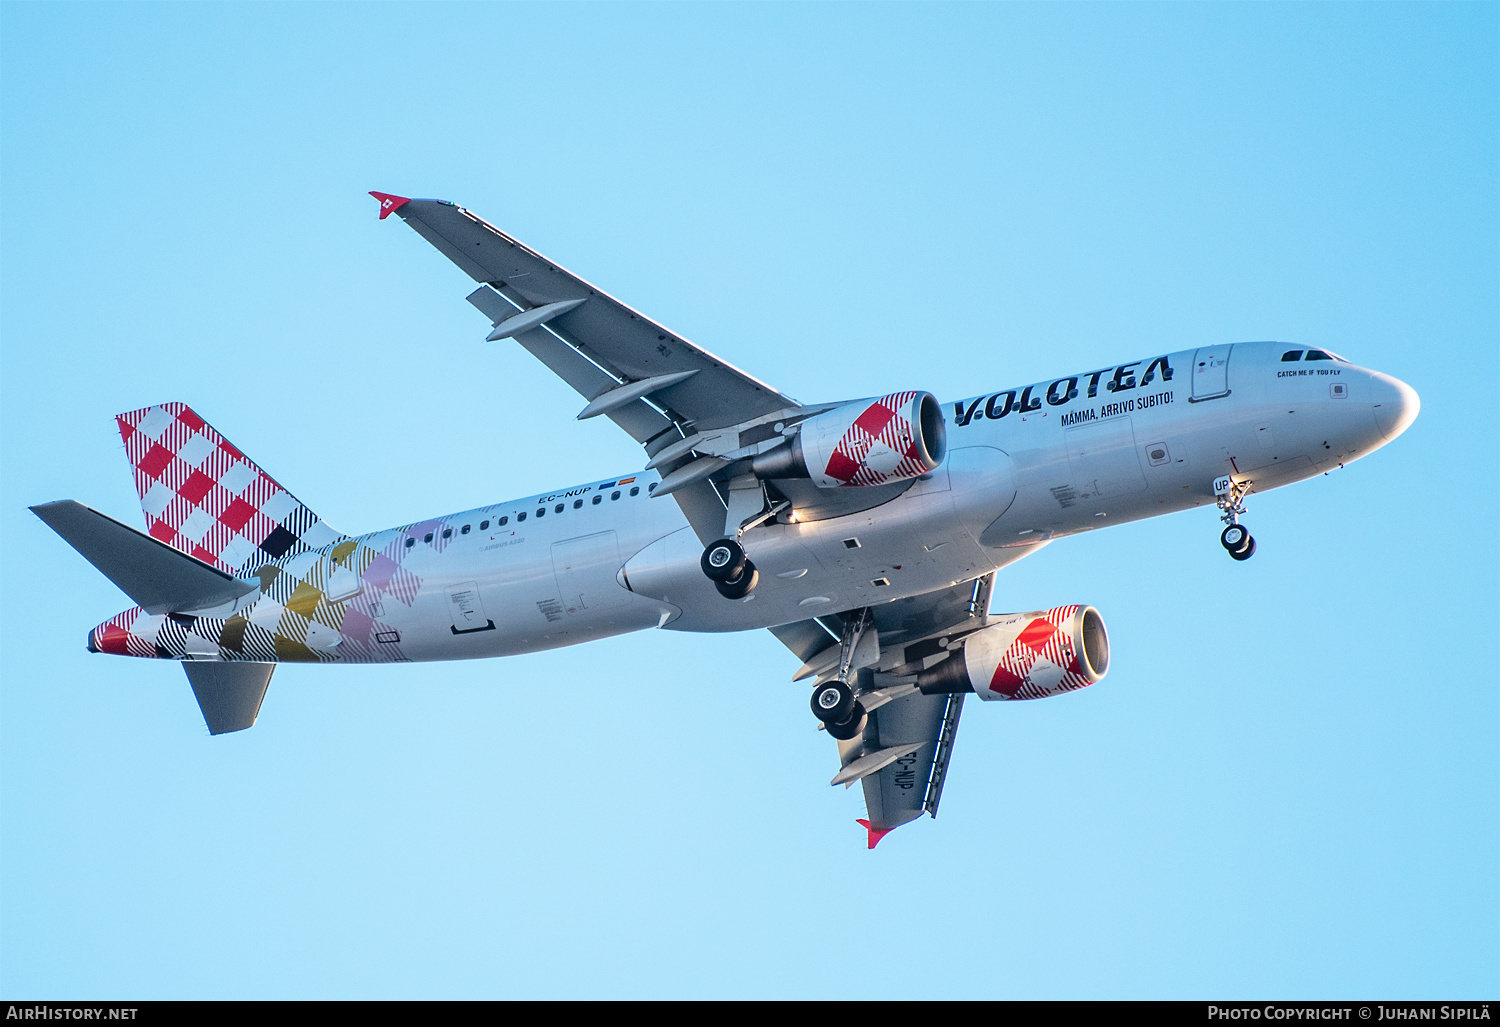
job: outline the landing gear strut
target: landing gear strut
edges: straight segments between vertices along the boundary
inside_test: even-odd
[[[745,554],[744,546],[739,542],[746,532],[764,523],[791,505],[786,499],[765,509],[765,486],[751,478],[751,486],[730,489],[729,512],[724,530],[728,532],[733,523],[740,523],[732,538],[722,538],[703,547],[703,556],[697,563],[706,577],[726,600],[740,600],[750,594],[760,579],[760,574]],[[739,520],[743,509],[736,510],[739,501],[734,496],[752,492],[760,506],[760,513],[746,520]]]
[[[1256,541],[1239,522],[1239,517],[1246,512],[1242,501],[1249,488],[1249,483],[1239,483],[1226,476],[1215,480],[1214,485],[1217,505],[1221,511],[1221,520],[1227,524],[1220,537],[1221,544],[1233,559],[1240,561],[1248,560],[1256,551]]]
[[[814,689],[810,703],[812,711],[823,723],[826,731],[838,740],[849,740],[858,736],[864,727],[866,712],[849,683],[855,651],[863,634],[874,626],[869,612],[867,608],[844,622],[840,643],[840,659],[836,679],[821,682]]]

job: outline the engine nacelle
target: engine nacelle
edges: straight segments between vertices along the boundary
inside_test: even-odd
[[[946,428],[944,415],[934,395],[926,392],[903,392],[845,404],[807,419],[791,442],[754,458],[753,471],[762,478],[810,478],[817,487],[875,486],[918,477],[939,467],[946,453]]]
[[[931,694],[974,691],[983,700],[1014,700],[1043,698],[1082,688],[1103,679],[1108,668],[1109,645],[1103,619],[1094,607],[1073,605],[1035,612],[1004,615],[992,619],[991,624],[963,638],[963,650],[917,677],[921,692]]]

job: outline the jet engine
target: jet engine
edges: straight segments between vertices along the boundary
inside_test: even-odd
[[[1109,644],[1103,619],[1094,607],[1071,605],[1042,611],[993,617],[990,624],[962,639],[962,649],[917,677],[921,692],[931,694],[974,691],[983,700],[1015,700],[1044,698],[1081,688],[1101,680],[1109,667]]]
[[[903,392],[844,404],[807,419],[788,443],[753,458],[753,471],[760,478],[810,478],[817,487],[876,486],[921,476],[940,466],[946,451],[945,417],[936,398],[928,392]]]

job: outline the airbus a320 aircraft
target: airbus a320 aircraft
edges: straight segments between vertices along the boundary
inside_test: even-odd
[[[1062,536],[1215,503],[1225,525],[1219,540],[1233,560],[1250,559],[1257,545],[1240,522],[1245,495],[1318,475],[1380,448],[1412,424],[1420,404],[1412,387],[1325,350],[1275,342],[1216,344],[1072,372],[947,403],[900,380],[882,397],[802,404],[706,352],[453,203],[375,193],[382,220],[394,212],[479,285],[466,299],[490,322],[489,341],[514,339],[583,396],[579,419],[606,416],[645,447],[644,469],[372,533],[348,536],[326,524],[182,403],[164,403],[117,416],[148,526],[144,533],[71,500],[31,509],[138,604],[89,632],[89,651],[181,661],[211,734],[252,727],[277,662],[368,663],[486,658],[549,649],[649,627],[712,633],[768,628],[800,661],[794,680],[812,680],[811,711],[838,746],[836,784],[862,783],[868,844],[925,813],[936,816],[966,694],[988,701],[1047,698],[1101,681],[1110,666],[1104,619],[1088,604],[998,615],[988,612],[996,572]]]

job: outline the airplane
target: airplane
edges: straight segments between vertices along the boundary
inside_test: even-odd
[[[148,406],[116,417],[148,527],[142,532],[72,500],[30,508],[137,604],[89,631],[89,652],[181,661],[211,735],[253,726],[277,663],[381,663],[491,658],[549,649],[649,628],[710,633],[767,629],[795,656],[817,726],[836,742],[839,767],[831,783],[863,786],[867,846],[924,814],[936,816],[966,695],[1004,702],[1051,697],[1099,682],[1111,665],[1105,620],[1087,603],[1005,614],[989,612],[996,572],[1064,536],[1214,503],[1224,525],[1219,540],[1232,560],[1249,560],[1257,544],[1241,522],[1246,496],[1326,473],[1390,443],[1417,418],[1420,398],[1409,385],[1322,348],[1279,342],[1222,343],[1158,354],[946,402],[905,384],[879,397],[802,404],[686,340],[454,203],[374,192],[381,221],[394,213],[478,284],[466,298],[488,321],[487,341],[514,340],[582,395],[579,419],[606,416],[644,447],[644,467],[622,474],[356,536],[330,527],[182,402]]]

